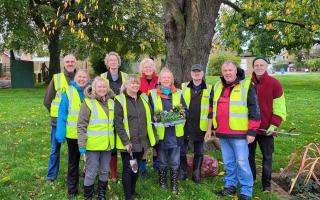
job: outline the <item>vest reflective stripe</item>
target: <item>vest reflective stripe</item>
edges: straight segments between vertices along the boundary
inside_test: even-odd
[[[128,76],[128,74],[121,71],[120,70],[120,74],[121,78],[123,84],[124,83]],[[107,77],[108,73],[108,71],[106,72],[101,74],[100,76],[106,80],[109,81]]]
[[[86,146],[87,150],[96,151],[101,151],[106,150],[113,149],[115,144],[114,125],[114,104],[113,100],[109,99],[107,100],[108,110],[107,114],[105,111],[96,99],[90,99],[86,98],[85,101],[91,112],[89,123],[87,130],[87,142]]]
[[[109,135],[114,134],[114,131],[87,131],[87,135],[89,136],[94,135]]]
[[[66,93],[69,101],[68,114],[67,119],[66,134],[66,138],[75,139],[77,139],[77,125],[78,117],[81,105],[81,100],[78,92],[76,88],[72,86],[68,86]]]
[[[154,89],[150,91],[154,107],[154,112],[157,113],[163,111],[162,102],[161,97],[157,95],[157,91],[158,90]],[[177,90],[177,92],[172,93],[172,108],[175,106],[179,105],[181,102],[181,91],[179,90]],[[165,128],[163,125],[160,124],[156,126],[157,133],[159,137],[159,140],[164,140]],[[182,137],[184,134],[184,123],[175,126],[175,131],[176,137]]]
[[[248,117],[247,98],[248,92],[250,85],[250,80],[243,80],[233,88],[230,95],[229,102],[229,125],[231,130],[247,131],[248,129]],[[214,100],[213,105],[214,103],[213,120],[213,125],[216,129],[217,127],[216,114],[218,101],[221,95],[223,89],[223,85],[220,81],[215,85],[214,90]]]
[[[61,100],[61,96],[63,92],[65,92],[68,86],[68,83],[64,74],[65,73],[57,73],[59,74],[54,74],[53,79],[54,86],[56,93],[56,95],[51,104],[50,111],[50,116],[53,117],[58,117],[58,113],[59,107]]]
[[[200,130],[205,131],[207,131],[208,127],[208,116],[209,112],[210,96],[210,92],[212,88],[212,85],[205,84],[207,88],[202,90],[201,104],[200,111]],[[191,89],[188,87],[187,87],[190,82],[187,82],[182,84],[182,94],[188,108],[189,109],[191,98]]]
[[[149,141],[151,146],[154,146],[156,143],[155,135],[154,135],[151,118],[151,111],[148,102],[148,98],[146,94],[142,93],[140,96],[140,98],[144,106],[146,112],[146,116],[147,132]],[[123,122],[124,128],[130,140],[130,133],[128,119],[127,106],[126,102],[126,98],[124,94],[122,93],[115,97],[116,101],[117,99],[121,105],[123,109]],[[125,147],[122,142],[119,136],[117,134],[116,139],[116,145],[117,149],[125,149]]]

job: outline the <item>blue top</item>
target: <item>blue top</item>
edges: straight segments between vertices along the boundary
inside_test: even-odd
[[[59,143],[63,143],[65,141],[66,131],[67,119],[68,115],[69,103],[68,97],[66,93],[67,92],[64,92],[61,97],[61,101],[59,107],[57,122],[57,127],[55,136],[57,140]],[[78,86],[74,80],[71,80],[70,83],[71,86],[75,87],[78,92],[81,101],[82,103],[84,99],[84,95],[83,90],[80,86]]]

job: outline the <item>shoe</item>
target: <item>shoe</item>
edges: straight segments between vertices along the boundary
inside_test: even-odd
[[[221,196],[225,196],[234,195],[236,192],[236,187],[230,186],[231,187],[224,188],[221,190],[216,192],[216,195]]]
[[[187,157],[185,156],[181,156],[180,159],[179,175],[179,180],[186,180],[187,178]]]
[[[105,196],[107,188],[108,182],[104,182],[99,180],[98,182],[97,195],[97,199],[100,200],[106,200],[106,197]]]
[[[160,186],[162,189],[166,189],[167,185],[167,177],[166,179],[167,174],[167,170],[165,169],[161,169],[157,170],[159,171],[159,182]]]
[[[141,171],[140,176],[143,178],[147,178],[147,172],[145,171]]]
[[[263,190],[263,192],[268,193],[272,192],[272,191],[271,187],[264,187]]]
[[[55,180],[51,179],[48,179],[47,182],[48,185],[53,185]]]
[[[132,193],[132,199],[141,199],[141,195],[139,193],[135,192],[134,193],[133,195]]]
[[[92,200],[94,191],[94,185],[90,185],[92,186],[84,186],[84,200]]]
[[[203,158],[203,156],[201,155],[196,155],[194,156],[193,165],[193,171],[192,180],[196,183],[200,183],[201,181],[201,169]]]
[[[251,200],[251,197],[246,195],[240,194],[239,199],[240,200]]]
[[[178,192],[178,170],[174,170],[172,169],[170,170],[171,182],[171,191],[173,194],[177,194]]]

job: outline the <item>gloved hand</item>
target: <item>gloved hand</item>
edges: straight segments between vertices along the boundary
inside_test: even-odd
[[[267,130],[266,133],[267,137],[268,136],[272,135],[274,131],[275,132],[277,130],[277,126],[271,124]]]
[[[81,156],[85,155],[86,151],[86,147],[81,147],[79,148],[80,156]]]

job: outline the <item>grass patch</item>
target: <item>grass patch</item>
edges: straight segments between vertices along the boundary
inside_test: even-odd
[[[55,184],[50,186],[46,184],[46,176],[50,143],[50,119],[47,111],[42,104],[45,88],[39,87],[35,89],[4,89],[0,90],[0,128],[1,132],[0,149],[0,199],[67,199],[66,189],[67,151],[67,144],[62,144],[60,173]],[[288,113],[288,119],[280,128],[286,130],[292,128],[296,128],[295,132],[301,133],[303,135],[294,137],[284,136],[278,136],[275,140],[275,148],[273,170],[277,172],[282,168],[286,166],[292,152],[298,147],[302,146],[310,142],[319,142],[320,131],[320,119],[317,114],[320,113],[319,91],[320,83],[320,74],[312,74],[308,75],[275,76],[283,83],[286,98]],[[151,170],[151,163],[148,163],[148,169],[149,178],[145,179],[138,178],[137,191],[141,194],[144,199],[219,199],[212,192],[223,187],[223,177],[219,176],[217,177],[204,179],[200,185],[194,184],[190,179],[180,184],[180,194],[177,196],[172,196],[170,192],[160,190],[157,177]],[[109,183],[111,189],[108,193],[108,198],[113,199],[123,199],[122,184]],[[261,199],[279,199],[273,194],[271,195],[262,193],[260,180],[255,184],[254,197]],[[220,151],[208,153],[221,160]],[[217,77],[207,77],[208,82],[212,83],[219,79]],[[81,194],[79,199],[83,199],[82,194],[83,177],[80,180],[80,190]],[[258,168],[261,162],[261,156],[258,152]],[[121,172],[121,160],[118,171]],[[219,165],[221,172],[224,166]]]

